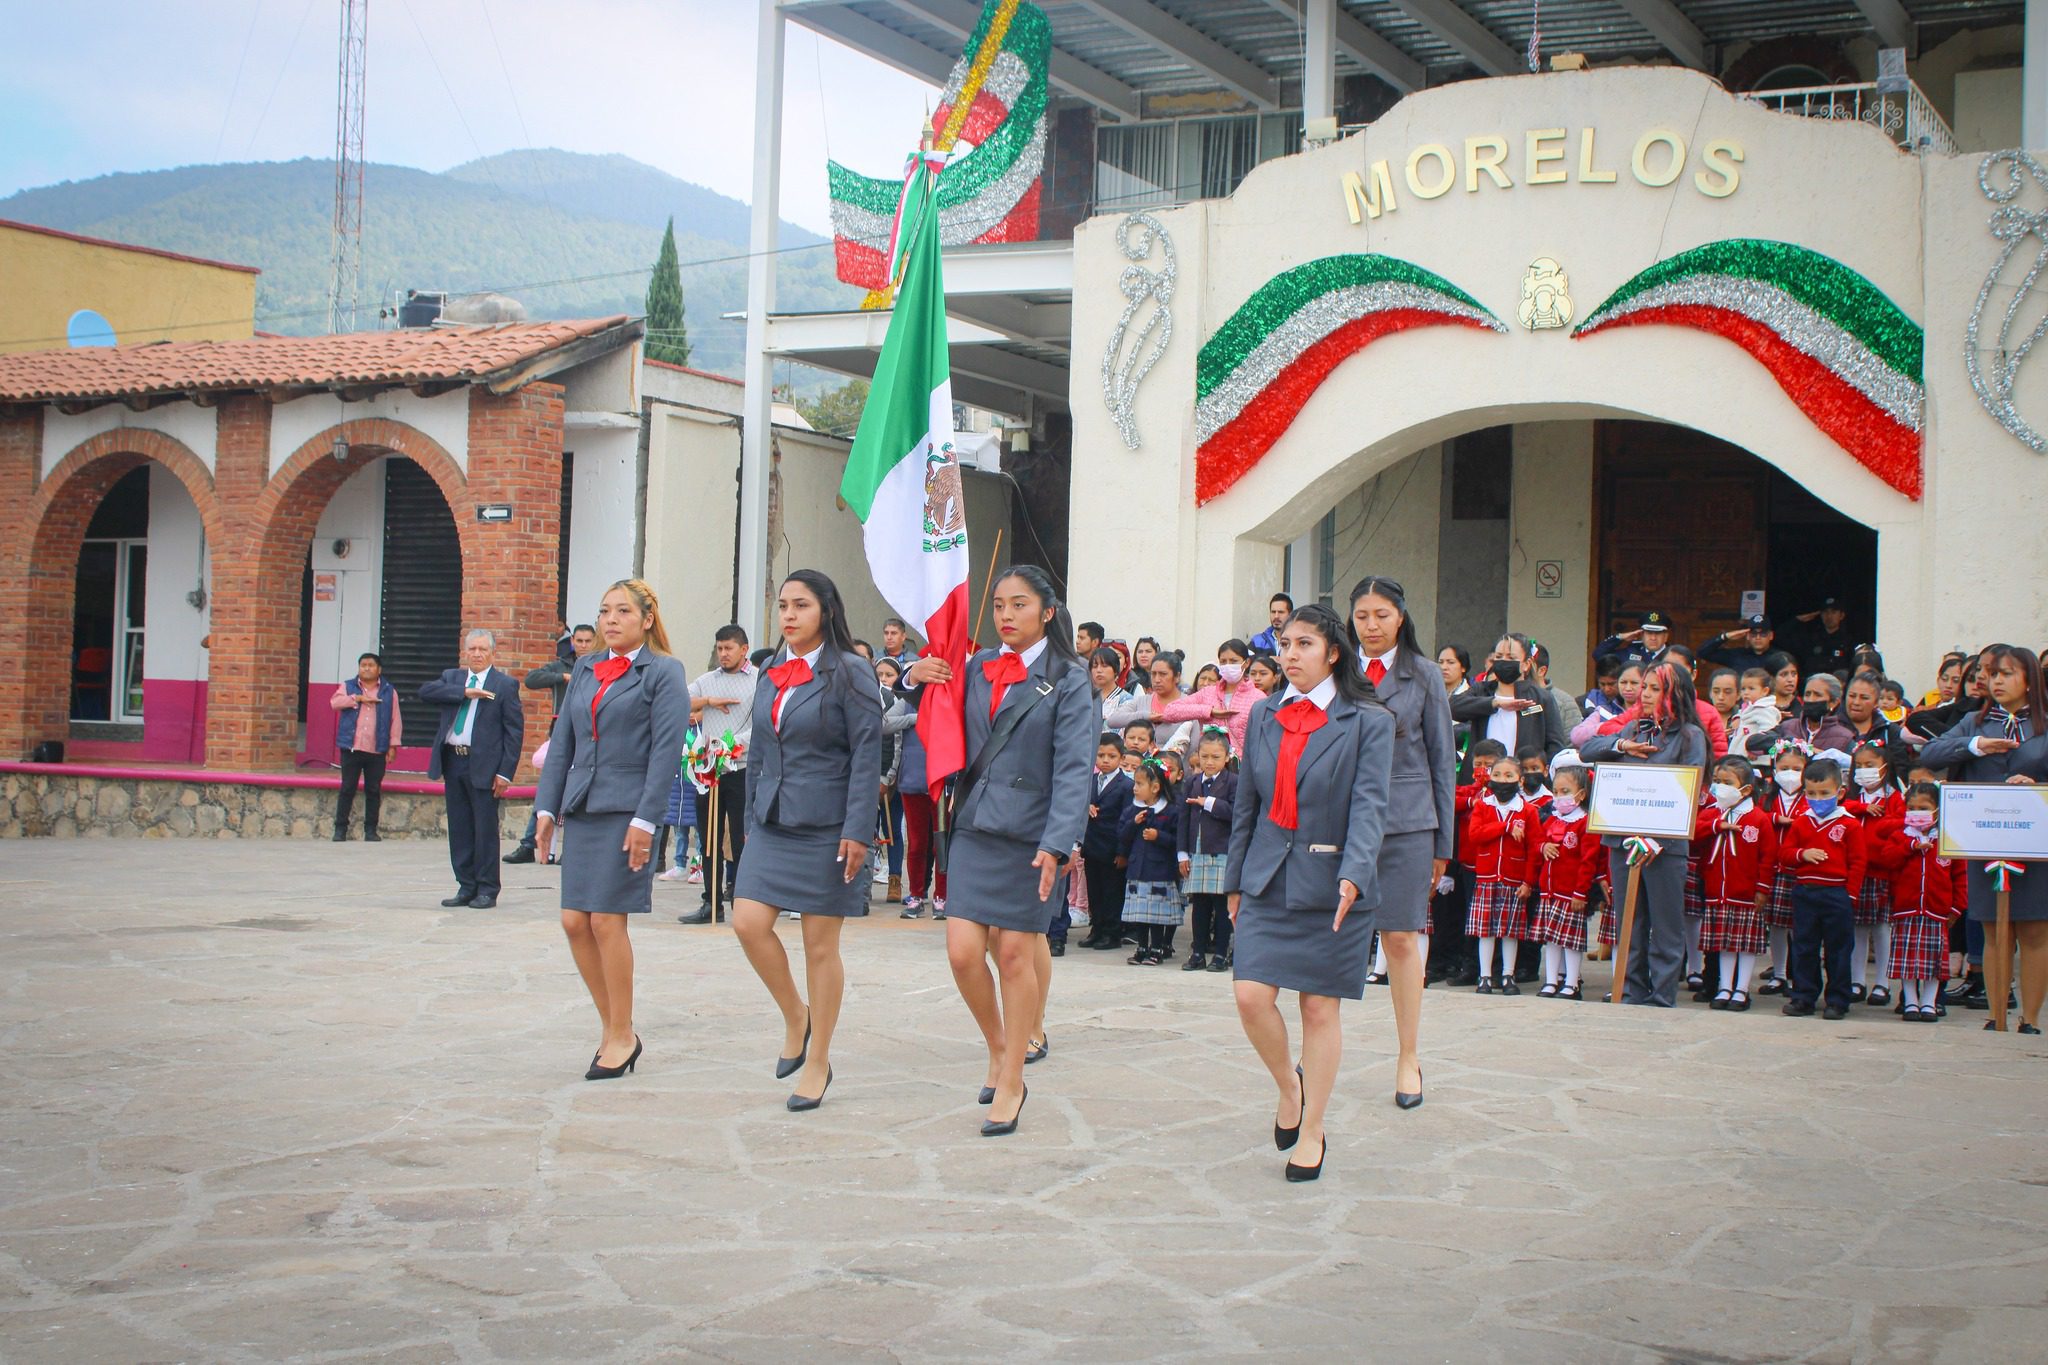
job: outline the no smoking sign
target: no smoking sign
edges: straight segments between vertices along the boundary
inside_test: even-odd
[[[1563,598],[1564,565],[1562,561],[1552,560],[1537,561],[1535,572],[1535,595],[1539,598]]]

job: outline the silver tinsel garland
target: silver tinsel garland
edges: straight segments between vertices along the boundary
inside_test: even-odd
[[[2008,432],[2037,452],[2048,450],[2048,439],[2018,412],[2012,400],[2018,368],[2048,330],[2048,317],[2043,317],[2016,346],[2013,340],[2014,323],[2048,264],[2048,210],[2027,211],[2014,204],[2030,176],[2035,185],[2048,192],[2048,170],[2024,150],[2009,150],[1989,154],[1980,165],[1979,185],[1986,198],[2000,206],[1987,220],[1990,233],[2005,245],[1985,278],[1966,325],[1964,362],[1981,406]],[[1984,314],[2009,262],[2029,238],[2042,243],[2002,315],[1995,348],[1987,350],[1981,332]],[[2002,164],[2008,172],[2005,185],[1994,186],[1992,172]]]
[[[1116,228],[1117,249],[1130,263],[1120,273],[1118,285],[1127,302],[1105,348],[1101,371],[1104,400],[1127,447],[1136,450],[1141,443],[1134,413],[1138,386],[1160,358],[1172,336],[1173,322],[1170,308],[1177,277],[1177,257],[1169,234],[1153,216],[1139,212],[1127,215]],[[1137,311],[1148,298],[1157,305],[1125,349],[1126,335]],[[1156,272],[1145,268],[1156,242],[1162,254],[1162,264]]]

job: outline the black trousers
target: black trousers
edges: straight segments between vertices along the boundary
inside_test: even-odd
[[[366,835],[378,832],[381,803],[381,785],[388,762],[384,754],[344,749],[340,753],[341,783],[336,810],[335,829],[337,833],[346,833],[351,819],[358,780],[360,777],[364,796],[364,831]]]
[[[1199,892],[1189,897],[1192,913],[1192,951],[1197,954],[1225,956],[1230,952],[1233,924],[1227,912],[1227,896]]]
[[[1813,1006],[1825,993],[1825,1004],[1845,1009],[1849,1006],[1854,922],[1854,905],[1844,888],[1794,884],[1790,1002]],[[1821,977],[1825,967],[1825,989]]]
[[[500,890],[499,855],[500,803],[489,785],[478,787],[471,785],[470,757],[444,745],[442,752],[444,790],[451,863],[461,893],[468,897],[497,896]]]
[[[745,841],[746,771],[742,769],[722,774],[718,784],[719,822],[731,847],[731,856],[723,861],[723,895],[729,898]],[[709,816],[710,792],[698,793],[693,792],[696,808],[696,820],[704,850],[705,868],[704,898],[707,904],[710,896],[710,874],[714,852],[720,848],[718,831],[712,829]]]
[[[1116,866],[1113,859],[1084,859],[1084,871],[1087,888],[1091,926],[1091,938],[1122,936],[1122,912],[1127,886],[1125,870]]]

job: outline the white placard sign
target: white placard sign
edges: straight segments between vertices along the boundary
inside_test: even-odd
[[[1695,767],[1625,763],[1608,763],[1594,766],[1587,832],[1600,835],[1644,835],[1664,838],[1691,839],[1697,814],[1701,770]]]
[[[1944,783],[1941,790],[1939,821],[1939,851],[1943,856],[2021,861],[2048,861],[2048,786],[2030,785]]]

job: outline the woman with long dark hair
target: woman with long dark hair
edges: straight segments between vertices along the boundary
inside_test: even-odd
[[[2031,784],[2048,781],[2048,695],[2039,658],[2027,648],[1997,643],[1982,652],[1980,669],[1989,695],[1979,710],[1924,746],[1919,761],[1928,767],[1948,769],[1950,780],[1961,782]],[[2020,1033],[2039,1034],[2040,1011],[2048,992],[2048,867],[2040,866],[2013,880],[2008,896],[2010,917],[2019,952]],[[1984,926],[1996,925],[1996,882],[1982,859],[1968,862],[1970,919]],[[1986,961],[2001,947],[1987,928]],[[1985,1028],[1996,1029],[1997,1020],[1989,1020]]]
[[[785,1106],[794,1113],[818,1109],[832,1078],[830,1051],[845,988],[839,936],[845,918],[867,915],[870,879],[865,870],[882,768],[884,704],[873,665],[855,651],[842,597],[830,578],[813,570],[796,570],[779,587],[777,610],[783,646],[759,676],[755,694],[747,792],[747,843],[735,878],[733,926],[742,948],[782,1014],[785,1033],[774,1068],[778,1080],[800,1073]],[[798,992],[776,926],[779,911],[800,912],[809,1002]]]
[[[1300,1146],[1314,1161],[1288,1161],[1285,1178],[1295,1182],[1319,1179],[1327,1153],[1324,1118],[1341,1059],[1340,1001],[1362,997],[1380,892],[1378,878],[1395,744],[1396,720],[1363,675],[1340,620],[1324,606],[1297,608],[1280,629],[1281,664],[1288,681],[1283,693],[1260,700],[1248,721],[1224,883],[1233,924],[1235,991],[1242,1026],[1280,1092],[1273,1139],[1282,1152]],[[1276,1000],[1281,989],[1298,991],[1302,1036],[1298,1063]]]
[[[1617,987],[1622,1002],[1673,1007],[1685,964],[1687,934],[1683,900],[1688,870],[1689,840],[1660,836],[1661,851],[1644,862],[1629,962],[1616,966]],[[1622,731],[1590,737],[1580,750],[1587,763],[1625,762],[1705,768],[1711,750],[1700,720],[1691,672],[1666,661],[1646,669],[1639,699],[1640,716]],[[1610,883],[1619,915],[1629,871],[1623,837],[1610,834],[1603,839],[1609,854]]]
[[[1453,856],[1456,832],[1457,752],[1445,673],[1421,651],[1402,585],[1391,578],[1367,576],[1351,590],[1348,637],[1364,675],[1396,722],[1388,808],[1378,866],[1380,898],[1375,920],[1385,952],[1398,1040],[1395,1100],[1405,1110],[1423,1101],[1417,1038],[1429,944],[1427,929],[1432,897]]]
[[[988,1046],[988,1069],[979,1100],[990,1108],[982,1136],[1014,1134],[1028,1092],[1022,1079],[1027,1054],[1046,1055],[1050,1039],[1031,1039],[1049,988],[1051,960],[1046,938],[1050,916],[1066,912],[1063,880],[1088,818],[1100,707],[1073,644],[1073,626],[1047,574],[1035,565],[1013,565],[998,573],[991,587],[992,615],[1001,647],[977,652],[965,665],[965,768],[953,779],[947,944],[951,972]],[[921,700],[923,686],[949,681],[954,672],[945,659],[923,658],[912,665],[907,681]],[[986,963],[994,955],[1001,995]]]

